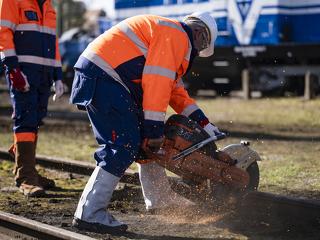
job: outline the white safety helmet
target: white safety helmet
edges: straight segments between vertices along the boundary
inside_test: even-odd
[[[201,20],[208,28],[210,32],[210,35],[211,41],[208,48],[203,49],[199,54],[199,57],[208,57],[214,54],[214,43],[217,37],[218,33],[217,25],[215,19],[211,16],[209,12],[207,12],[197,11],[199,12],[195,12],[190,15],[187,15],[184,19],[184,21],[188,20],[188,18],[195,18]]]

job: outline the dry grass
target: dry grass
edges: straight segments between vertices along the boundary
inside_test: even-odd
[[[305,101],[300,98],[284,98],[262,99],[242,100],[231,98],[219,98],[214,100],[206,99],[198,100],[198,105],[205,111],[212,121],[217,122],[228,122],[235,125],[238,124],[248,124],[269,126],[271,128],[285,128],[289,127],[308,128],[320,128],[320,99],[309,101]]]
[[[224,130],[230,131],[231,137],[218,143],[221,147],[231,143],[239,142],[243,137],[250,140],[254,149],[258,151],[264,161],[259,163],[261,171],[261,179],[260,190],[271,192],[283,193],[298,196],[304,196],[316,199],[320,197],[320,163],[319,159],[320,153],[320,99],[309,101],[304,101],[299,98],[261,99],[247,100],[219,98],[217,99],[198,99],[198,105],[204,109],[211,121]],[[92,155],[97,145],[88,124],[78,124],[77,127],[55,126],[46,126],[40,131],[38,154],[88,161],[93,161]],[[12,135],[8,127],[1,128],[0,143],[0,148],[8,148],[12,141]]]

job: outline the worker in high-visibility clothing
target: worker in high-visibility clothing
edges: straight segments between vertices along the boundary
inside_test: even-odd
[[[13,132],[14,130],[14,143],[9,151],[15,156],[15,166],[14,171],[16,184],[24,195],[31,197],[35,197],[45,194],[45,189],[55,186],[54,181],[43,176],[39,175],[35,167],[36,162],[35,158],[38,129],[47,112],[48,99],[51,93],[50,88],[54,84],[55,91],[54,100],[60,97],[63,93],[63,89],[61,64],[56,35],[56,14],[51,2],[51,0],[0,0],[0,48],[1,60],[5,67],[6,73],[6,78],[9,86],[13,112],[12,117],[14,121]]]
[[[82,54],[75,65],[75,77],[71,94],[70,101],[87,111],[95,136],[100,147],[94,154],[97,165],[86,186],[78,203],[73,222],[73,226],[95,232],[121,232],[127,230],[127,225],[117,220],[106,210],[114,190],[120,178],[132,162],[137,159],[138,151],[143,141],[150,147],[159,148],[163,140],[164,122],[167,108],[169,104],[177,113],[183,114],[198,122],[211,136],[219,133],[218,128],[212,124],[188,94],[184,87],[181,77],[190,69],[195,56],[207,57],[212,55],[217,34],[217,26],[213,17],[207,12],[197,12],[188,16],[181,22],[175,20],[153,15],[142,15],[129,18],[116,25],[95,39]],[[171,205],[189,205],[193,203],[173,192],[170,188],[164,168],[155,163],[138,164],[143,194],[147,210],[165,208]]]

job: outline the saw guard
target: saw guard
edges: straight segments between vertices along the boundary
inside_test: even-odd
[[[258,153],[247,146],[241,143],[237,144],[232,144],[225,147],[220,151],[222,151],[228,154],[232,159],[236,159],[237,160],[236,167],[245,170],[253,163],[257,161],[261,161],[261,159]]]

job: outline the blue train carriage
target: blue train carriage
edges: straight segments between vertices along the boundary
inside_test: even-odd
[[[115,7],[118,21],[134,15],[148,13],[161,15],[180,19],[184,16],[197,10],[203,10],[210,11],[217,21],[219,33],[214,56],[206,59],[197,59],[192,70],[188,75],[185,80],[190,92],[195,94],[198,89],[214,89],[220,94],[227,94],[232,90],[241,88],[241,73],[244,68],[249,69],[252,82],[251,88],[266,93],[282,92],[290,89],[299,92],[303,91],[303,77],[308,70],[317,77],[315,88],[319,89],[320,70],[319,66],[320,60],[320,28],[318,24],[320,20],[320,0],[194,0],[153,0],[149,1],[139,0],[132,1],[128,0],[115,0]]]

